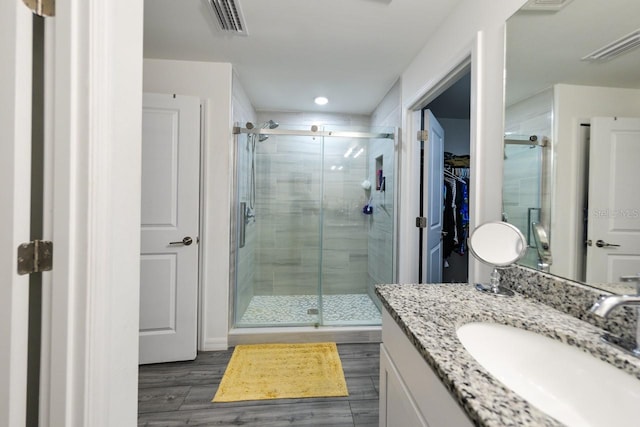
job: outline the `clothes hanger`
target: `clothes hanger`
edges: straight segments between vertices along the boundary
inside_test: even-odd
[[[444,174],[448,177],[449,177],[458,181],[466,184],[466,181],[465,181],[461,178],[457,176],[448,170],[446,169],[444,169]]]

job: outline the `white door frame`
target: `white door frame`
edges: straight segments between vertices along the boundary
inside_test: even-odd
[[[470,230],[475,226],[474,191],[474,177],[475,165],[473,153],[477,150],[476,146],[477,140],[475,133],[477,121],[475,117],[477,109],[475,104],[477,88],[477,47],[470,46],[456,57],[440,76],[431,80],[414,98],[407,109],[405,115],[409,120],[404,121],[406,131],[404,141],[408,141],[413,150],[412,156],[416,175],[410,182],[414,188],[410,191],[416,201],[414,209],[416,217],[418,216],[419,208],[418,198],[420,181],[419,173],[420,165],[420,146],[417,140],[417,132],[422,128],[422,111],[428,104],[434,100],[456,81],[471,69],[470,142],[471,159],[470,170],[471,177],[470,182],[469,200]],[[418,243],[418,231],[416,227],[410,232],[416,235],[415,248],[415,270],[417,274],[418,257],[417,253]],[[469,281],[473,281],[473,265],[475,260],[470,257]],[[423,281],[425,279],[428,268],[424,259],[427,254],[423,253]],[[425,204],[429,199],[428,194],[424,194]],[[401,198],[406,202],[406,195]],[[410,226],[415,227],[412,220]],[[409,219],[405,217],[405,223]],[[425,234],[423,239],[427,239]]]
[[[499,91],[495,81],[503,82],[503,78],[487,72],[487,61],[485,56],[498,41],[496,36],[500,36],[504,44],[504,26],[501,31],[487,37],[483,31],[478,31],[472,42],[456,54],[452,54],[452,60],[440,67],[442,72],[425,81],[424,86],[403,103],[403,147],[401,157],[401,207],[399,257],[399,272],[398,281],[404,283],[416,283],[418,267],[418,234],[415,227],[415,219],[419,212],[419,204],[417,195],[419,191],[419,161],[420,147],[416,137],[421,125],[418,112],[447,88],[450,82],[457,79],[471,67],[470,131],[470,174],[469,201],[470,231],[487,220],[500,220],[502,177],[501,161],[502,157],[503,123],[498,127],[487,127],[484,123],[487,110],[497,108],[503,117],[503,97],[497,97]],[[469,256],[469,284],[488,278],[492,269]],[[492,97],[488,97],[480,88],[492,88]],[[498,63],[498,58],[492,57],[487,59]],[[489,184],[494,191],[487,191]],[[493,165],[494,160],[501,163]]]
[[[32,13],[22,2],[13,0],[0,2],[0,53],[2,60],[0,68],[0,128],[3,132],[0,147],[0,223],[2,228],[0,232],[0,347],[0,426],[23,426],[26,421],[27,353],[29,284],[29,275],[18,276],[16,265],[18,244],[30,241],[30,218],[31,124],[32,104],[31,100],[32,82]]]
[[[71,426],[135,425],[137,421],[137,381],[139,269],[140,159],[141,135],[143,2],[84,0],[70,0],[56,3],[56,17],[46,20],[46,80],[45,176],[50,177],[45,196],[45,238],[54,241],[53,270],[43,278],[43,335],[40,404],[40,425]]]

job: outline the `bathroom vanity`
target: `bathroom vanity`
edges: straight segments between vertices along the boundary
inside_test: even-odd
[[[593,356],[598,363],[607,363],[622,371],[631,382],[640,384],[640,360],[601,342],[602,329],[532,298],[526,298],[518,293],[514,297],[503,298],[479,292],[469,284],[430,284],[426,285],[380,285],[375,289],[384,306],[380,363],[380,426],[427,426],[431,427],[480,426],[558,426],[564,424],[531,404],[489,373],[464,347],[457,335],[458,328],[471,322],[496,323],[534,332],[561,342]],[[591,419],[597,415],[585,414],[586,419]],[[600,411],[602,406],[594,405],[594,411]]]
[[[382,343],[380,353],[380,426],[473,426],[471,422],[454,398],[450,394],[437,375],[391,317],[387,310],[383,311]]]

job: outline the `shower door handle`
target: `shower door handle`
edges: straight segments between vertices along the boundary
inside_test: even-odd
[[[245,245],[247,216],[246,207],[246,202],[240,202],[240,211],[238,227],[239,227],[238,242],[238,247],[242,249]]]
[[[188,246],[192,244],[193,243],[193,239],[191,237],[187,236],[180,241],[173,242],[169,242],[169,245],[173,246],[177,245],[181,245]]]

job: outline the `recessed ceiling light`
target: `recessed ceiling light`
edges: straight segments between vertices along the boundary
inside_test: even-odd
[[[325,97],[321,96],[314,98],[314,102],[318,105],[325,105],[328,103],[328,99]]]

